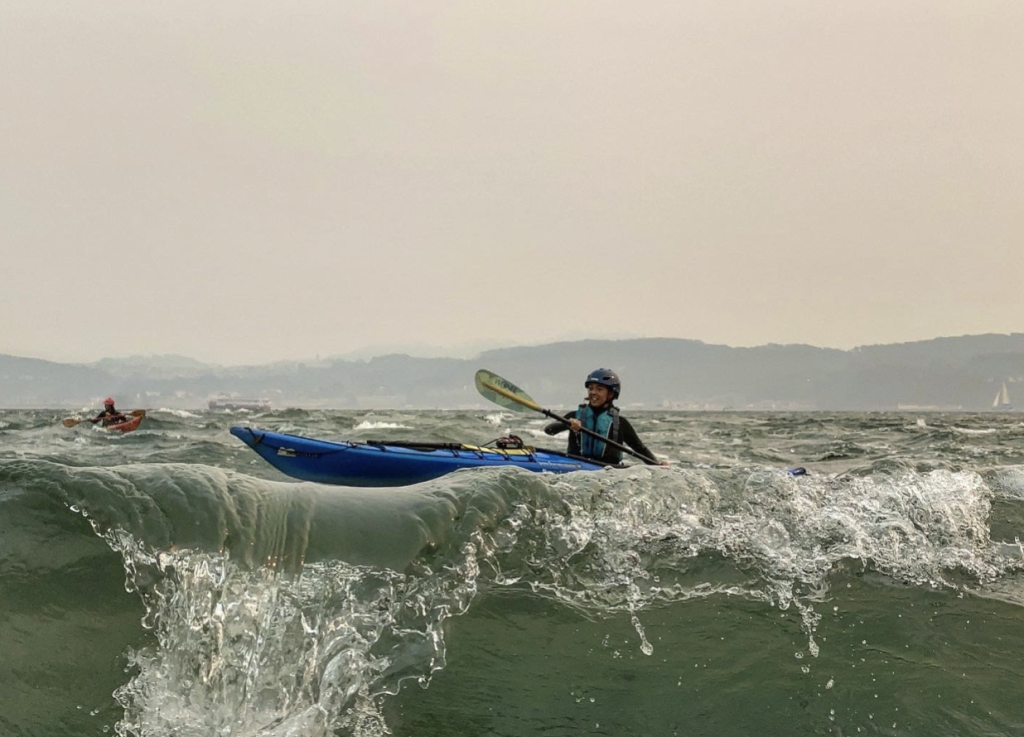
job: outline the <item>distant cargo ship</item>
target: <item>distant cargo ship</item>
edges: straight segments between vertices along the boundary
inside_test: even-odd
[[[271,407],[270,401],[266,399],[247,399],[224,397],[210,399],[208,404],[209,410],[243,410],[256,411],[269,410]]]

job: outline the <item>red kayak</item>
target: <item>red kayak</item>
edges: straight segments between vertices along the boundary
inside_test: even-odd
[[[144,416],[134,416],[124,422],[107,426],[103,429],[114,431],[119,431],[125,433],[133,431],[137,429],[144,418]]]

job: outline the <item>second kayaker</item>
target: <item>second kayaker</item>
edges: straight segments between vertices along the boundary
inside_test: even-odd
[[[586,377],[587,401],[565,415],[569,425],[559,422],[552,423],[545,428],[547,435],[556,435],[567,429],[571,430],[568,445],[568,454],[614,464],[622,462],[622,451],[615,447],[598,439],[580,432],[581,428],[585,428],[615,442],[625,445],[650,460],[644,460],[650,465],[667,465],[667,462],[658,462],[652,452],[645,446],[628,420],[621,416],[617,407],[613,403],[621,392],[621,381],[613,369],[599,368]]]
[[[104,410],[97,416],[88,420],[93,424],[102,423],[103,428],[111,425],[121,423],[127,421],[127,416],[115,409],[115,400],[109,397],[104,400]]]

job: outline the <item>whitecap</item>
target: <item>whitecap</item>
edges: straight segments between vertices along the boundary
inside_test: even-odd
[[[156,412],[170,414],[176,417],[184,419],[191,418],[197,418],[201,416],[185,410],[181,410],[166,408],[161,408],[156,410]]]
[[[358,430],[393,429],[412,429],[411,426],[403,425],[398,423],[388,422],[383,422],[363,421],[353,429]]]

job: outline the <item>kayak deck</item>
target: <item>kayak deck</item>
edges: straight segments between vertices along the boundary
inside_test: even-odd
[[[528,447],[517,449],[492,448],[453,443],[406,443],[327,441],[233,425],[229,431],[282,473],[301,480],[350,486],[403,486],[430,480],[460,469],[511,466],[535,472],[564,473],[585,470],[600,470],[604,464],[571,457],[560,452]]]

